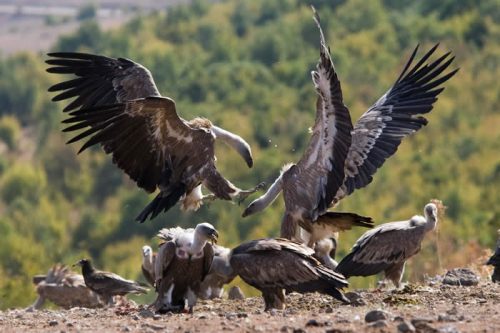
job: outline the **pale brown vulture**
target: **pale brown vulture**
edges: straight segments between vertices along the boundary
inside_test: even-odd
[[[111,305],[114,303],[113,297],[118,295],[123,296],[130,293],[135,294],[143,294],[147,293],[148,289],[143,287],[134,281],[125,279],[117,274],[109,272],[97,270],[93,267],[89,259],[82,259],[73,265],[78,265],[82,267],[82,274],[87,287],[99,295],[106,304]]]
[[[418,253],[421,248],[421,243],[425,235],[430,231],[434,230],[438,221],[437,207],[434,203],[430,203],[425,206],[424,211],[425,217],[419,215],[415,215],[409,220],[382,224],[364,234],[357,240],[350,253],[339,262],[336,271],[342,274],[347,278],[354,276],[369,276],[384,272],[386,279],[390,279],[398,289],[403,275],[406,260]]]
[[[207,275],[213,262],[214,254],[214,250],[210,242],[216,242],[218,237],[218,231],[210,224],[205,222],[197,225],[195,229],[184,229],[180,228],[162,229],[159,234],[159,237],[166,240],[159,248],[155,264],[155,271],[157,298],[154,304],[156,311],[161,313],[169,311],[182,311],[187,310],[191,313],[197,300],[197,296],[200,290],[201,283]]]
[[[45,62],[51,66],[46,70],[50,73],[63,74],[74,74],[76,78],[56,84],[48,89],[52,92],[60,92],[51,100],[58,101],[77,97],[62,110],[71,116],[62,122],[71,125],[63,130],[67,132],[82,131],[67,142],[72,143],[83,139],[87,140],[78,153],[93,145],[100,143],[105,152],[113,156],[113,162],[128,175],[141,188],[150,193],[161,190],[155,199],[138,215],[137,220],[143,223],[148,217],[152,219],[162,211],[167,211],[180,200],[182,210],[197,210],[203,201],[201,184],[214,194],[208,197],[229,200],[234,198],[241,200],[261,186],[249,191],[240,190],[223,177],[215,168],[214,142],[218,139],[232,147],[243,157],[249,167],[253,166],[253,161],[250,147],[241,137],[212,124],[208,119],[197,118],[187,121],[181,118],[177,113],[175,102],[171,98],[161,96],[156,86],[150,71],[141,65],[130,60],[121,58],[116,59],[98,55],[68,52],[48,53],[51,58]]]
[[[314,256],[314,250],[300,243],[281,238],[262,239],[246,242],[233,249],[230,255],[230,262],[235,274],[239,275],[245,282],[261,291],[264,299],[266,311],[273,309],[284,309],[286,304],[285,299],[285,290],[289,292],[295,291],[300,293],[317,292],[329,295],[345,303],[349,303],[348,299],[343,295],[339,289],[347,287],[348,283],[343,276],[321,264]]]
[[[243,217],[265,209],[283,191],[286,210],[282,222],[281,237],[307,241],[300,233],[299,226],[311,233],[308,243],[312,246],[315,241],[332,236],[339,229],[336,224],[337,217],[326,210],[357,189],[367,186],[372,180],[372,176],[385,160],[394,154],[403,139],[427,124],[427,120],[421,115],[430,112],[439,95],[444,89],[441,85],[453,76],[459,69],[441,75],[453,61],[454,57],[449,58],[449,52],[432,62],[426,62],[439,45],[432,47],[417,63],[413,65],[418,46],[413,52],[396,82],[374,105],[370,107],[352,127],[349,112],[343,102],[340,84],[321,30],[319,18],[315,12],[315,20],[320,30],[321,41],[320,60],[313,75],[313,81],[318,93],[316,120],[312,132],[312,138],[303,156],[297,164],[285,167],[277,179],[264,195],[254,201],[248,206]],[[370,219],[355,215],[347,216],[337,213],[344,217],[344,226],[354,223],[370,226]]]
[[[230,249],[225,247],[214,244],[213,246],[214,250],[214,258],[210,269],[204,280],[202,281],[198,295],[202,299],[207,299],[222,298],[224,291],[223,286],[232,282],[236,275],[232,269],[229,261]]]
[[[154,268],[155,263],[157,254],[153,252],[152,248],[148,245],[144,245],[142,248],[142,261],[141,268],[143,275],[148,282],[151,286],[154,286],[155,281]]]

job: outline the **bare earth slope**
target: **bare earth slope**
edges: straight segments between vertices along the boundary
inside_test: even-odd
[[[18,309],[0,312],[0,331],[5,332],[159,332],[330,332],[398,332],[398,325],[401,332],[405,332],[405,327],[411,329],[413,324],[417,332],[500,332],[500,285],[489,282],[480,282],[479,286],[463,287],[440,285],[410,285],[399,291],[358,291],[365,305],[357,306],[344,306],[329,297],[317,294],[300,295],[295,293],[288,296],[289,304],[287,310],[268,313],[263,312],[263,303],[260,297],[249,298],[239,301],[222,300],[210,301],[201,301],[195,309],[195,314],[177,314],[155,315],[144,306],[101,309],[74,308],[70,310],[47,310],[30,312]],[[387,320],[368,323],[364,320],[368,312],[379,309],[384,310]]]

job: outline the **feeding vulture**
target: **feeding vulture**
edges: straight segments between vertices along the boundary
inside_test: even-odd
[[[301,293],[310,292],[317,292],[327,294],[346,303],[350,303],[338,289],[347,287],[348,283],[343,276],[321,264],[314,256],[314,250],[300,243],[281,238],[262,239],[246,242],[232,250],[230,257],[230,263],[235,273],[241,277],[245,282],[261,291],[265,304],[265,310],[285,308],[285,291],[293,291]]]
[[[494,269],[491,278],[493,282],[497,282],[500,283],[500,228],[498,231],[499,240],[498,238],[497,245],[495,251],[495,252],[489,259],[486,264],[494,266]]]
[[[333,270],[337,267],[338,263],[334,260],[335,256],[337,247],[337,237],[332,237],[330,238],[324,238],[316,242],[314,246],[315,255],[324,265]]]
[[[143,275],[151,286],[154,286],[155,280],[154,270],[154,266],[157,254],[153,252],[152,248],[148,245],[144,245],[142,248],[142,261],[141,268]]]
[[[105,303],[109,305],[113,304],[113,296],[119,295],[123,296],[130,293],[137,294],[143,294],[147,293],[148,289],[141,286],[136,281],[127,280],[114,273],[104,271],[96,270],[89,259],[82,259],[73,265],[78,265],[82,267],[82,273],[86,286],[100,296]]]
[[[240,201],[263,186],[263,183],[252,190],[246,191],[239,189],[221,175],[215,167],[214,143],[216,138],[232,147],[242,156],[248,166],[252,168],[253,162],[250,146],[239,136],[212,124],[207,118],[195,118],[189,121],[182,119],[177,113],[175,102],[171,98],[161,96],[148,69],[128,59],[120,58],[116,59],[92,54],[68,52],[48,53],[51,58],[45,62],[51,66],[46,70],[50,73],[65,74],[74,74],[76,78],[50,86],[49,91],[60,93],[51,100],[58,101],[77,97],[64,108],[63,112],[69,112],[70,117],[62,121],[70,126],[62,131],[69,132],[84,130],[67,142],[72,143],[83,139],[87,140],[80,149],[79,153],[92,145],[101,144],[105,152],[113,156],[113,162],[128,175],[141,188],[150,193],[159,190],[158,196],[136,217],[138,221],[143,222],[149,217],[154,218],[162,211],[167,211],[180,200],[182,210],[197,210],[203,202],[202,184],[213,194],[205,197],[209,199],[217,198],[227,200],[236,199]]]
[[[384,272],[386,279],[390,279],[398,289],[403,275],[406,260],[418,253],[421,248],[421,243],[427,232],[434,230],[438,221],[437,206],[433,203],[429,203],[424,208],[424,213],[425,217],[417,215],[406,221],[392,222],[382,224],[364,234],[357,240],[350,253],[339,262],[336,271],[342,274],[347,278],[354,276],[369,276]]]
[[[372,106],[368,109],[352,127],[348,109],[343,103],[341,87],[321,30],[319,18],[315,11],[315,20],[320,30],[321,39],[320,58],[317,68],[312,74],[314,84],[318,94],[316,119],[312,132],[311,140],[304,154],[297,164],[285,167],[279,176],[265,194],[251,203],[244,212],[243,217],[265,209],[283,191],[286,210],[282,221],[281,237],[302,240],[297,225],[311,233],[309,245],[322,238],[331,237],[333,233],[339,229],[335,222],[338,216],[333,216],[326,210],[355,190],[367,186],[372,180],[372,176],[385,160],[395,153],[403,138],[417,131],[428,122],[422,115],[430,112],[439,95],[444,89],[441,85],[453,76],[458,69],[442,75],[454,59],[449,52],[432,62],[426,62],[439,45],[432,47],[417,63],[413,64],[418,47],[413,52],[400,75],[392,87]],[[341,213],[336,213],[345,218],[344,227],[352,223],[370,226],[370,220],[355,215],[347,216]]]
[[[197,225],[195,229],[184,229],[180,228],[162,229],[158,236],[168,241],[160,245],[155,264],[155,276],[156,280],[155,284],[158,295],[155,303],[155,307],[158,312],[177,311],[184,311],[187,303],[188,312],[192,312],[200,289],[201,283],[208,273],[212,264],[214,256],[214,250],[211,242],[216,242],[218,237],[218,231],[210,224],[205,222]]]

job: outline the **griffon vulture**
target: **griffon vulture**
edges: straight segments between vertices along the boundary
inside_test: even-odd
[[[142,248],[142,261],[141,268],[143,275],[148,282],[151,286],[154,286],[155,280],[154,270],[154,266],[157,254],[153,252],[152,248],[148,245],[144,245]]]
[[[418,215],[414,216],[409,220],[397,222],[391,222],[380,225],[364,234],[357,240],[350,253],[339,262],[336,271],[342,274],[347,278],[354,276],[369,276],[384,272],[386,279],[390,279],[398,289],[403,275],[406,260],[418,253],[421,248],[421,243],[424,237],[429,231],[434,230],[438,221],[437,207],[434,203],[430,203],[425,206],[424,211],[425,217]]]
[[[338,289],[347,287],[348,283],[343,276],[321,264],[314,256],[314,250],[300,243],[280,238],[274,239],[263,239],[246,242],[232,250],[230,257],[230,262],[235,274],[239,275],[245,282],[261,291],[265,304],[265,310],[285,308],[285,291],[293,291],[301,293],[310,292],[317,292],[327,294],[346,303],[350,303]]]
[[[143,294],[147,293],[148,289],[140,286],[137,282],[125,279],[114,273],[96,270],[92,265],[90,259],[82,259],[73,265],[78,265],[82,267],[82,274],[87,287],[99,295],[106,304],[113,304],[113,297],[117,295],[123,296],[130,293],[137,294]]]
[[[156,290],[158,294],[155,303],[155,308],[158,312],[177,311],[184,311],[187,303],[188,312],[192,312],[199,292],[201,283],[208,273],[212,264],[214,256],[214,250],[210,242],[216,242],[218,237],[218,231],[210,224],[205,222],[197,225],[195,229],[184,229],[180,228],[162,229],[158,237],[168,240],[159,247],[155,265]]]
[[[250,147],[241,137],[214,125],[208,119],[197,118],[187,121],[181,118],[177,113],[175,102],[171,98],[161,96],[148,69],[128,59],[120,58],[116,59],[93,54],[66,52],[48,53],[51,58],[45,62],[51,66],[46,70],[50,73],[65,74],[73,74],[76,78],[56,84],[49,88],[49,92],[60,92],[51,100],[58,101],[77,97],[64,108],[63,112],[69,112],[70,117],[62,121],[70,126],[62,131],[69,132],[84,130],[67,142],[72,143],[83,139],[87,140],[80,149],[79,153],[92,145],[101,144],[105,152],[113,156],[113,162],[128,175],[141,188],[150,193],[159,190],[158,196],[136,217],[138,221],[143,222],[149,217],[154,218],[162,211],[167,211],[180,200],[182,210],[197,210],[203,201],[201,185],[205,186],[213,195],[208,195],[210,199],[217,198],[227,200],[235,199],[242,200],[249,194],[260,188],[262,184],[249,191],[240,190],[220,174],[215,167],[214,142],[218,139],[232,147],[242,156],[248,166],[252,168],[253,162]]]
[[[317,66],[317,70],[312,73],[313,81],[318,94],[316,119],[312,132],[312,138],[303,156],[297,164],[285,167],[279,176],[265,194],[251,203],[244,212],[243,217],[265,209],[283,191],[286,210],[282,222],[281,236],[289,239],[293,238],[301,240],[297,225],[312,233],[309,245],[320,239],[329,237],[339,229],[335,224],[337,217],[331,216],[327,209],[355,190],[367,186],[372,180],[372,176],[385,160],[394,154],[403,139],[428,123],[422,115],[431,111],[438,95],[445,89],[441,86],[459,70],[444,72],[452,62],[454,57],[449,58],[449,52],[432,62],[426,62],[439,45],[432,47],[417,63],[413,64],[418,47],[413,52],[400,75],[394,84],[374,105],[370,107],[352,127],[348,109],[343,103],[341,87],[326,44],[317,13],[315,11],[315,20],[320,30],[321,43],[320,50],[320,60]],[[347,216],[341,215],[348,221],[367,226],[370,220],[356,215]]]

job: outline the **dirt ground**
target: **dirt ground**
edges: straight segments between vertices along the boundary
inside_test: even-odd
[[[69,310],[51,310],[29,311],[17,309],[0,312],[0,332],[7,332],[261,332],[327,332],[331,333],[354,332],[441,332],[445,333],[466,332],[500,332],[500,284],[482,281],[479,285],[470,287],[444,285],[439,282],[429,283],[422,285],[409,285],[401,290],[356,290],[354,296],[360,296],[359,306],[343,305],[328,296],[316,294],[301,295],[294,293],[287,296],[288,308],[284,311],[263,312],[263,300],[259,297],[247,298],[243,300],[227,300],[199,301],[193,314],[176,314],[156,315],[144,305],[98,309],[73,308]],[[373,310],[385,311],[371,314],[387,318],[369,323],[365,322],[365,315]]]

